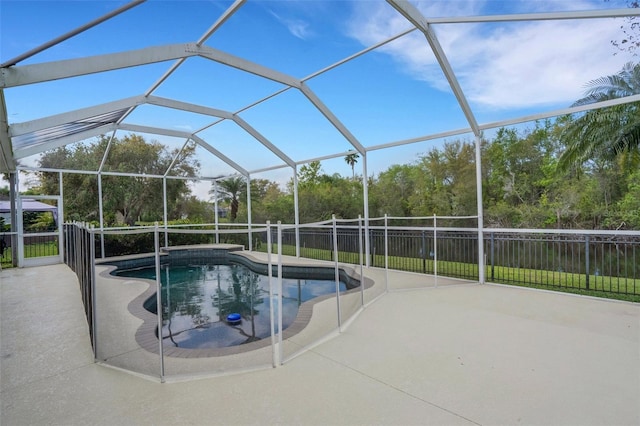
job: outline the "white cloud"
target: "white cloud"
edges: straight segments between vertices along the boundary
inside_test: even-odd
[[[471,38],[464,41],[466,49],[455,49],[458,42],[450,45],[452,62],[458,65],[457,74],[470,100],[494,108],[507,108],[551,104],[569,104],[583,96],[585,83],[598,77],[617,73],[628,59],[623,55],[613,56],[614,50],[610,43],[619,30],[619,24],[610,20],[581,20],[577,21],[551,21],[511,24],[491,33],[488,37]],[[469,56],[459,55],[464,50]]]
[[[304,40],[309,37],[312,33],[309,23],[301,19],[293,18],[286,18],[278,14],[271,10],[270,12],[272,16],[274,16],[276,20],[286,27],[290,33],[296,37]]]
[[[435,31],[465,94],[472,103],[493,109],[518,108],[546,105],[569,105],[583,95],[585,83],[598,77],[617,73],[630,58],[624,54],[613,55],[616,51],[610,41],[620,36],[621,19],[590,19],[586,20],[520,22],[497,24],[451,24],[435,26]],[[439,90],[451,91],[423,34],[416,31],[387,45],[379,50],[393,57],[412,78],[425,81]],[[409,28],[408,22],[390,7],[379,7],[356,8],[356,18],[350,28],[350,34],[365,45],[370,45]],[[420,7],[424,16],[469,15],[480,12],[483,2],[435,2],[428,8]],[[449,8],[459,6],[457,10],[434,9],[444,5]]]
[[[211,201],[211,196],[209,192],[211,188],[211,182],[207,181],[197,181],[195,182],[189,182],[188,184],[190,187],[193,195],[199,199],[205,201]]]

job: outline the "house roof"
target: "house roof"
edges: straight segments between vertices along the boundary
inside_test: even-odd
[[[34,200],[30,199],[22,199],[22,211],[44,212],[49,211],[53,212],[57,212],[57,207]],[[0,201],[0,213],[10,213],[11,209],[11,205],[10,201]]]

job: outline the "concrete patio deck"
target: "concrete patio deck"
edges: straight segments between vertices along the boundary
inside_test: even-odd
[[[65,265],[0,271],[0,392],[2,425],[98,425],[321,424],[433,424],[640,425],[640,305],[504,286],[468,284],[405,290],[402,282],[431,279],[413,274],[393,274],[389,292],[366,308],[342,334],[312,349],[279,368],[184,382],[162,384],[94,363],[76,277]],[[380,277],[382,270],[370,269],[365,274]]]

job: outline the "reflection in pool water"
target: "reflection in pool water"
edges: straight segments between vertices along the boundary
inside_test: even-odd
[[[171,345],[183,348],[219,348],[240,345],[270,336],[270,306],[268,277],[254,272],[245,266],[231,263],[219,265],[162,266],[162,283],[163,323],[162,335],[165,345]],[[284,330],[295,320],[300,304],[315,297],[335,292],[335,281],[329,280],[283,278],[283,292],[282,313]],[[126,271],[118,274],[133,277],[155,279],[155,268]],[[226,316],[231,313],[239,313],[242,317],[240,324],[231,325],[226,323]],[[155,296],[147,301],[145,307],[155,313]],[[345,291],[346,285],[340,281],[340,291]]]

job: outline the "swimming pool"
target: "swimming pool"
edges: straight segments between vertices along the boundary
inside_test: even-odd
[[[259,274],[243,264],[218,259],[213,263],[194,262],[190,263],[179,262],[161,266],[162,295],[162,336],[164,345],[188,349],[224,348],[254,342],[270,336],[270,310],[272,302],[269,297],[269,282],[267,276]],[[302,304],[319,296],[336,293],[335,279],[324,279],[335,272],[325,268],[323,273],[318,270],[315,275],[321,278],[312,278],[313,274],[299,272],[297,279],[291,277],[296,272],[288,272],[282,283],[282,312],[283,330],[293,323]],[[117,275],[135,278],[155,279],[155,267],[118,271]],[[144,301],[144,307],[152,313],[157,312],[155,295]],[[237,324],[227,324],[226,317],[232,313],[239,313],[243,319]],[[339,286],[341,293],[358,284],[341,282]]]

